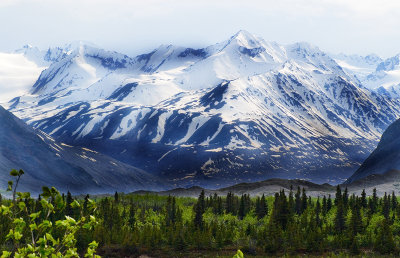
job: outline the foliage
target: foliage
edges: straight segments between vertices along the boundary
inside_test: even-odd
[[[12,192],[12,200],[9,202],[3,202],[0,208],[1,222],[9,221],[9,230],[2,242],[9,242],[9,249],[3,251],[1,257],[79,257],[76,246],[77,242],[76,237],[77,232],[81,230],[91,230],[96,224],[96,220],[94,216],[82,216],[78,219],[68,216],[63,219],[55,219],[56,215],[68,207],[59,192],[54,188],[43,187],[43,192],[40,196],[40,200],[35,200],[31,198],[30,193],[26,192],[17,192],[17,188],[24,170],[12,170],[9,174],[15,178],[15,187],[13,181],[8,181],[8,191]],[[84,257],[98,257],[95,252],[98,245],[96,241],[91,241],[88,245],[87,251]],[[80,204],[75,200],[69,204],[71,209],[80,209]],[[95,202],[88,200],[88,209],[93,213],[95,209]],[[5,229],[3,224],[2,229]]]

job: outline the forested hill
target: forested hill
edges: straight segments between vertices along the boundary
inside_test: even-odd
[[[248,194],[251,196],[259,196],[264,195],[268,196],[273,195],[281,190],[289,191],[298,187],[306,189],[309,195],[315,197],[332,194],[336,191],[336,187],[327,183],[323,184],[317,184],[305,180],[295,179],[291,180],[287,179],[280,179],[276,178],[252,183],[242,183],[218,189],[207,189],[196,186],[188,188],[177,188],[166,191],[161,191],[157,192],[151,191],[137,191],[132,194],[155,194],[167,196],[170,195],[180,197],[197,197],[203,189],[207,195],[212,194],[225,195],[230,192],[241,195],[242,194]],[[392,170],[382,174],[373,174],[369,176],[347,184],[341,184],[342,188],[347,188],[350,193],[360,194],[365,189],[367,195],[372,195],[375,188],[377,196],[384,196],[385,192],[400,191],[400,170]]]

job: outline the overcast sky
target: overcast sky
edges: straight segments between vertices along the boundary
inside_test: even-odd
[[[68,42],[79,40],[89,41],[99,46],[132,55],[148,51],[162,44],[171,44],[192,47],[201,47],[225,40],[239,30],[244,29],[267,40],[285,44],[301,41],[306,41],[318,46],[325,51],[363,54],[376,53],[384,57],[392,56],[400,52],[400,0],[272,0],[248,0],[244,1],[224,0],[103,0],[0,0],[0,51],[11,51],[24,45],[29,44],[43,48],[50,46],[63,45]]]

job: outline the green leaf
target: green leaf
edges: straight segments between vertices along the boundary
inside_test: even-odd
[[[10,171],[10,175],[15,177],[16,176],[20,175],[19,174],[19,172],[17,170],[13,169]]]
[[[8,181],[8,184],[7,191],[12,191],[13,182],[12,181]]]
[[[21,239],[23,235],[19,232],[14,232],[14,239],[16,240],[20,240]]]
[[[52,225],[52,224],[49,220],[45,220],[39,225],[39,229],[40,228],[46,229],[51,227]]]
[[[76,200],[75,200],[71,203],[71,207],[74,208],[79,208],[80,206],[79,202]]]
[[[18,172],[18,175],[21,176],[25,173],[24,172],[21,168]]]
[[[3,215],[7,215],[10,214],[11,210],[10,212],[10,207],[8,207],[4,205],[3,206],[2,204],[1,209]]]
[[[20,202],[19,201],[18,206],[22,212],[26,207],[26,204],[24,202]]]
[[[65,203],[62,198],[62,196],[58,194],[56,197],[55,201],[55,205],[57,209],[61,210],[65,205]]]
[[[244,258],[244,255],[242,251],[241,250],[237,250],[237,253],[232,257],[235,258]]]
[[[33,231],[38,229],[38,227],[36,223],[35,223],[31,224],[29,226],[32,232]]]
[[[42,188],[42,192],[44,192],[40,195],[44,198],[49,198],[51,195],[50,189],[48,187],[44,186]]]
[[[41,213],[41,211],[38,211],[40,212],[33,213],[29,215],[32,221],[39,217]]]
[[[5,258],[10,257],[12,253],[7,251],[3,251],[1,257],[1,258]]]

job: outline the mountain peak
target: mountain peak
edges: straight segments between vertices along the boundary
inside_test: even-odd
[[[262,44],[259,43],[260,40],[257,37],[245,30],[241,30],[234,34],[229,41],[229,43],[234,42],[238,44],[240,46],[248,48],[253,48],[258,47]]]
[[[310,54],[310,53],[321,52],[321,51],[318,47],[307,42],[298,42],[288,45],[288,47],[292,52],[295,51],[299,52],[304,52],[304,51]]]
[[[255,36],[246,30],[240,30],[231,37],[233,38],[251,38]]]

